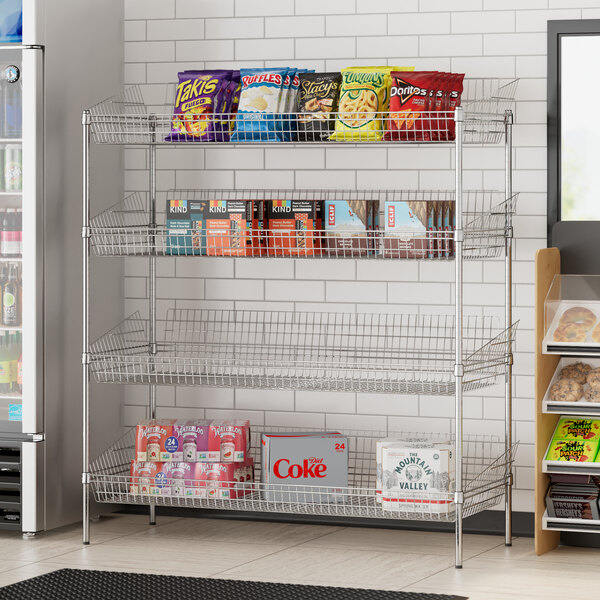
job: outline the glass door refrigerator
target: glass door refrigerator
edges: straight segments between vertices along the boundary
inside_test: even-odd
[[[77,305],[81,287],[79,260],[80,237],[64,233],[80,218],[81,193],[80,110],[89,104],[89,87],[114,89],[119,84],[122,67],[122,45],[119,38],[123,2],[82,3],[74,0],[0,0],[0,529],[14,529],[29,535],[80,519],[81,380],[80,375],[80,310]],[[104,424],[110,433],[120,420],[120,414],[110,415]],[[96,18],[113,28],[98,28]],[[119,164],[106,164],[118,174]],[[86,30],[94,22],[93,37]],[[119,190],[107,189],[107,195],[114,195]]]

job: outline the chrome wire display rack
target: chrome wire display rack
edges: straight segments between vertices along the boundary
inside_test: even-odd
[[[255,465],[254,482],[220,482],[220,487],[202,488],[194,481],[162,479],[161,486],[142,493],[130,475],[130,467],[135,455],[135,428],[128,431],[125,436],[99,456],[91,465],[91,484],[96,501],[102,503],[171,506],[210,509],[365,518],[448,521],[455,522],[456,514],[453,489],[443,493],[415,492],[411,502],[399,504],[397,510],[384,509],[377,499],[375,446],[378,439],[393,437],[404,439],[408,437],[453,442],[453,434],[425,434],[410,432],[341,431],[348,439],[348,487],[335,489],[335,493],[328,496],[323,486],[314,486],[261,483],[262,465],[260,443],[262,433],[284,433],[303,429],[261,426],[253,429],[250,453]],[[507,475],[514,460],[517,443],[507,450],[499,437],[474,435],[464,437],[464,469],[465,477],[463,514],[470,516],[496,505],[503,499]]]
[[[176,216],[179,209],[190,213],[196,227],[180,227],[178,221],[166,222],[173,215],[160,211],[155,227],[148,222],[149,210],[147,198],[137,191],[90,220],[91,243],[95,255],[103,256],[192,256],[399,259],[433,259],[448,260],[454,258],[455,190],[177,190],[167,191],[165,207]],[[503,191],[465,190],[463,194],[463,226],[464,236],[463,259],[495,258],[503,255],[509,219],[514,214],[518,193],[505,200]],[[295,227],[269,228],[266,214],[273,202],[304,203],[307,218]],[[247,203],[238,208],[239,219],[220,220],[218,211],[222,206],[238,202]],[[340,226],[339,222],[351,216],[352,225]]]
[[[454,395],[455,316],[433,315],[372,314],[170,309],[165,320],[156,322],[159,333],[156,353],[149,353],[149,324],[136,313],[91,345],[91,370],[98,382],[109,383],[176,385],[205,385],[219,387],[231,387],[442,395]],[[463,390],[481,389],[491,385],[505,372],[506,357],[514,340],[517,325],[500,332],[494,319],[470,316],[463,322]]]
[[[335,112],[319,115],[318,132],[313,131],[315,120],[309,121],[312,113],[244,113],[240,120],[238,113],[199,114],[197,120],[187,120],[173,114],[176,83],[163,85],[134,86],[92,107],[89,112],[91,130],[95,143],[110,144],[162,144],[185,143],[215,144],[282,143],[379,143],[383,141],[409,143],[452,143],[455,139],[454,113],[445,111],[430,111],[411,115],[409,119],[401,113],[375,112]],[[463,143],[490,144],[498,143],[504,134],[504,112],[513,107],[518,80],[482,79],[465,79],[461,102],[464,112]]]
[[[452,113],[422,113],[401,133],[391,124],[404,116],[381,113],[330,113],[318,136],[307,136],[302,114],[244,116],[245,134],[239,129],[240,115],[210,115],[184,133],[173,133],[173,85],[133,87],[83,112],[83,381],[83,542],[90,543],[90,495],[101,502],[148,504],[151,524],[156,522],[156,505],[190,506],[248,511],[363,517],[441,519],[455,522],[455,565],[463,566],[463,519],[504,499],[506,545],[512,541],[512,467],[515,449],[512,439],[512,349],[517,328],[512,319],[512,271],[513,217],[516,200],[512,187],[512,112],[517,81],[466,80],[461,106]],[[92,464],[90,460],[90,381],[149,385],[148,417],[155,418],[157,385],[193,385],[455,396],[455,410],[452,422],[456,478],[455,489],[441,495],[451,506],[442,516],[431,509],[433,497],[422,497],[430,503],[414,511],[385,511],[376,503],[373,482],[375,433],[353,434],[350,481],[340,503],[302,502],[287,488],[287,502],[265,504],[261,483],[251,485],[240,497],[223,499],[132,493],[128,478],[132,439],[126,436]],[[385,259],[392,279],[399,260],[452,260],[455,275],[453,316],[412,315],[202,310],[189,310],[176,306],[159,316],[157,308],[157,258],[187,256],[210,260],[212,256],[314,258]],[[173,190],[165,194],[157,191],[157,148],[204,149],[226,145],[287,146],[320,145],[331,148],[343,143],[360,153],[360,145],[403,146],[425,153],[432,144],[452,144],[455,189],[438,191],[408,190]],[[90,262],[92,256],[148,257],[148,315],[135,314],[91,344]],[[148,189],[133,194],[92,219],[90,191],[90,155],[92,144],[145,145],[148,159]],[[486,318],[465,317],[463,279],[465,259],[504,258],[504,318],[500,326]],[[482,389],[504,378],[505,435],[502,441],[466,438],[463,431],[463,392]],[[504,187],[498,192],[463,189],[464,144],[494,144],[504,143]],[[227,227],[184,224],[177,232],[162,210],[168,202],[196,203],[243,200],[243,215]],[[277,200],[303,200],[315,205],[314,230],[307,221],[288,229],[257,223],[256,211]],[[352,213],[364,220],[358,232],[349,227],[334,233],[323,208],[330,200],[345,200]],[[418,231],[386,227],[386,202],[399,202],[417,221]],[[192,135],[196,127],[213,133],[211,138]],[[370,121],[369,135],[360,124]]]

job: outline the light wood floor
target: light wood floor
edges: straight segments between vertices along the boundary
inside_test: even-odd
[[[0,587],[65,567],[223,578],[429,592],[464,595],[474,600],[548,600],[590,597],[590,590],[600,590],[600,549],[562,548],[541,557],[534,556],[532,538],[516,539],[512,548],[505,548],[502,537],[465,535],[465,564],[461,571],[453,568],[454,537],[450,534],[355,528],[199,519],[159,518],[158,526],[148,526],[146,517],[134,515],[109,515],[92,524],[92,545],[82,547],[79,526],[72,526],[24,540],[18,533],[0,532]]]

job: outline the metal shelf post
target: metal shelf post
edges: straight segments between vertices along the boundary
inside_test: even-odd
[[[462,195],[463,179],[462,150],[463,122],[463,109],[459,106],[455,112],[455,147],[456,195],[455,264],[455,376],[456,383],[455,400],[455,442],[456,488],[455,497],[456,511],[455,534],[456,538],[455,559],[455,568],[462,568],[463,554],[463,471],[462,467],[463,439],[463,383],[464,367],[462,363],[463,358],[463,216]]]
[[[505,260],[505,323],[512,323],[512,244],[513,240],[512,211],[507,210],[506,219]],[[505,384],[505,443],[508,450],[512,445],[512,367],[513,361],[512,348],[509,344],[506,363]],[[505,183],[506,199],[512,202],[512,137],[513,115],[512,110],[506,110],[505,115]],[[505,497],[505,546],[512,546],[512,467],[507,465]]]
[[[149,354],[153,357],[157,354],[156,331],[156,244],[155,233],[157,225],[156,212],[156,145],[152,143],[149,146],[149,182],[150,238],[149,275]],[[151,383],[149,387],[149,418],[152,419],[156,418],[156,384]],[[150,525],[156,525],[156,505],[152,502],[149,509],[149,521]],[[151,141],[156,142],[156,123],[150,119]]]
[[[82,411],[82,466],[83,520],[83,543],[87,545],[90,540],[90,493],[89,474],[90,470],[89,449],[89,405],[90,383],[89,346],[89,279],[90,245],[89,225],[90,213],[90,184],[89,180],[90,172],[89,163],[90,141],[90,113],[87,109],[82,112],[83,146],[83,183],[82,206],[82,251],[83,285],[82,346],[83,393],[82,398],[83,402]]]

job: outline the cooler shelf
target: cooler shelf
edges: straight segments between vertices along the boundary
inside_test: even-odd
[[[260,484],[261,463],[260,442],[262,432],[269,433],[299,431],[299,428],[261,427],[253,428],[250,454],[255,462],[255,483],[236,484],[238,490],[247,490],[247,495],[235,499],[164,495],[148,495],[129,492],[130,464],[134,457],[135,429],[131,429],[124,437],[100,456],[91,466],[91,484],[96,502],[116,504],[137,504],[225,510],[367,518],[455,521],[454,493],[423,493],[416,496],[411,507],[396,511],[383,510],[376,500],[376,468],[375,445],[378,439],[397,436],[426,437],[433,439],[452,439],[452,435],[384,432],[339,431],[348,436],[349,457],[349,486],[341,490],[341,501],[333,503],[305,501],[313,495],[321,499],[323,487],[315,486]],[[505,485],[513,463],[517,444],[507,450],[499,438],[484,436],[465,436],[463,443],[464,506],[463,516],[470,516],[496,505],[504,498]],[[274,502],[263,499],[262,491],[267,487],[271,490],[275,488],[287,500]],[[448,511],[439,513],[439,501],[450,502]],[[169,487],[169,480],[165,480],[165,487]]]
[[[89,233],[94,253],[99,256],[209,256],[262,257],[394,259],[424,259],[453,260],[454,254],[453,219],[456,193],[452,190],[210,190],[170,190],[165,198],[169,202],[243,201],[250,203],[280,200],[310,202],[324,207],[326,202],[345,201],[358,220],[365,223],[364,229],[334,229],[325,224],[330,215],[321,214],[322,227],[313,231],[305,230],[218,228],[209,232],[187,229],[168,229],[165,222],[165,214],[161,209],[156,226],[149,225],[149,210],[144,197],[138,193],[132,194],[91,220]],[[464,259],[494,258],[504,255],[510,220],[515,211],[518,193],[507,199],[501,191],[467,190],[463,194]],[[417,231],[410,227],[386,231],[386,202],[402,202],[412,214],[411,223],[423,228]],[[369,230],[367,213],[377,215],[379,230]]]
[[[455,393],[455,338],[454,315],[428,315],[274,312],[191,309],[169,309],[165,320],[158,321],[156,354],[150,354],[148,321],[135,313],[91,345],[90,368],[98,382],[287,389],[450,395]],[[505,367],[515,336],[517,324],[504,331],[498,330],[492,318],[468,316],[463,320],[464,390],[480,389],[493,384],[499,376],[505,376]]]
[[[236,113],[207,114],[204,123],[209,127],[217,122],[219,132],[213,141],[190,141],[190,136],[172,133],[173,107],[176,84],[132,86],[90,108],[89,117],[92,135],[95,143],[119,145],[158,144],[171,145],[178,144],[190,146],[295,144],[300,145],[370,144],[381,145],[387,142],[374,140],[371,133],[354,129],[362,122],[378,121],[379,131],[385,132],[388,126],[389,114],[381,112],[329,113],[330,124],[341,118],[353,128],[338,139],[330,140],[326,132],[324,140],[313,141],[303,140],[299,120],[307,116],[297,113],[278,114],[270,113],[251,113],[255,121],[252,134],[243,134],[236,140],[230,141],[227,132],[235,129]],[[480,79],[465,79],[461,103],[464,110],[464,143],[481,144],[495,144],[503,139],[505,132],[505,111],[513,109],[518,80]],[[423,112],[402,140],[392,140],[390,144],[430,143],[454,143],[447,134],[450,122],[454,120],[453,112]],[[282,142],[274,137],[288,140]]]

